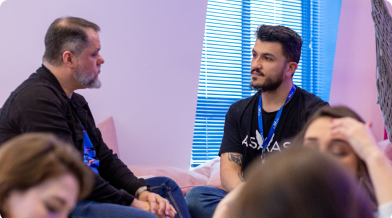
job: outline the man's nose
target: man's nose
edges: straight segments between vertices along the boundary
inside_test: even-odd
[[[99,64],[103,64],[105,61],[101,55],[100,54],[99,63]]]

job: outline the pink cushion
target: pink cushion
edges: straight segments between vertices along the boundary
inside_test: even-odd
[[[214,164],[219,163],[220,163],[220,157],[218,157],[216,158],[208,161],[200,165],[193,169],[191,170],[194,172],[205,176],[210,177],[211,173],[211,168]]]
[[[207,183],[207,186],[210,186],[218,188],[223,189],[222,184],[221,186],[220,173],[220,162],[221,161],[217,162],[213,165],[211,166],[210,171],[210,177]]]
[[[194,172],[205,176],[209,178],[208,183],[207,181],[207,186],[210,186],[219,188],[223,189],[221,185],[220,174],[220,157],[218,157],[216,158],[208,161],[203,164],[200,165],[192,170]]]
[[[113,117],[110,117],[101,122],[96,125],[97,127],[101,131],[103,140],[107,145],[110,149],[112,149],[114,153],[115,153],[120,157],[119,151],[118,144],[115,127]]]
[[[185,195],[193,187],[206,185],[208,181],[208,177],[191,171],[185,170],[175,167],[171,166],[159,165],[129,165],[128,168],[138,177],[147,179],[147,178],[163,176],[168,177],[175,181],[179,186]]]

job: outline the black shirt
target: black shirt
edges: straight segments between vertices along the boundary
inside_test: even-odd
[[[23,133],[34,132],[45,132],[54,134],[59,138],[73,145],[81,154],[81,162],[84,150],[83,141],[83,125],[96,151],[96,155],[100,162],[98,169],[99,174],[95,174],[95,184],[90,196],[86,199],[100,202],[120,204],[129,206],[132,202],[134,198],[134,194],[138,188],[147,185],[146,181],[142,179],[138,179],[118,157],[107,146],[103,141],[100,130],[96,126],[91,112],[88,105],[83,96],[73,92],[72,99],[68,98],[56,78],[43,64],[40,68],[11,93],[10,97],[7,99],[0,112],[0,144],[14,137]]]
[[[256,157],[260,158],[262,151],[262,142],[260,132],[258,125],[258,118],[257,114],[259,97],[262,91],[260,91],[251,97],[240,100],[232,104],[227,113],[225,120],[224,133],[220,150],[219,155],[228,152],[235,152],[243,155],[243,162],[242,169],[244,172],[247,167]],[[301,129],[309,117],[320,107],[329,105],[329,104],[313,94],[307,92],[299,87],[296,87],[296,91],[290,101],[284,107],[278,125],[266,151],[266,154],[276,151],[280,151],[290,145],[290,139],[296,135]],[[262,110],[263,122],[263,137],[267,138],[269,132],[278,111],[268,113]]]

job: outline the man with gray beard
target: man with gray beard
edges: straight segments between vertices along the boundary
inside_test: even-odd
[[[101,83],[98,77],[104,60],[100,53],[101,46],[98,33],[100,29],[98,25],[83,19],[74,17],[58,18],[50,26],[45,37],[45,50],[42,66],[18,87],[11,94],[0,111],[0,144],[20,134],[31,132],[44,132],[51,133],[74,146],[81,154],[81,160],[95,172],[95,185],[89,197],[85,200],[78,202],[75,209],[71,212],[71,217],[175,217],[190,217],[182,191],[174,181],[165,177],[159,177],[147,179],[138,179],[117,156],[107,147],[102,138],[100,131],[96,128],[92,114],[85,99],[74,91],[78,89],[93,88],[100,88]],[[53,205],[42,208],[56,216],[56,209]]]

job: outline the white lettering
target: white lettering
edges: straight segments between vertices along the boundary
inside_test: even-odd
[[[248,146],[247,142],[248,136],[248,134],[245,139],[242,141],[242,145],[246,145],[247,148]]]
[[[275,142],[272,148],[271,147],[271,151],[272,151],[276,150],[280,152],[281,150],[279,145],[278,142]]]
[[[263,136],[262,137],[258,130],[256,130],[256,137],[259,147],[258,146],[257,150],[261,149],[264,141]]]
[[[291,146],[288,146],[292,143],[290,142],[285,142],[283,145],[284,148],[289,148]]]
[[[250,137],[250,140],[251,144],[249,144],[250,147],[254,149],[257,148],[257,143],[255,142],[255,138],[254,137]],[[254,146],[252,146],[253,143]]]

